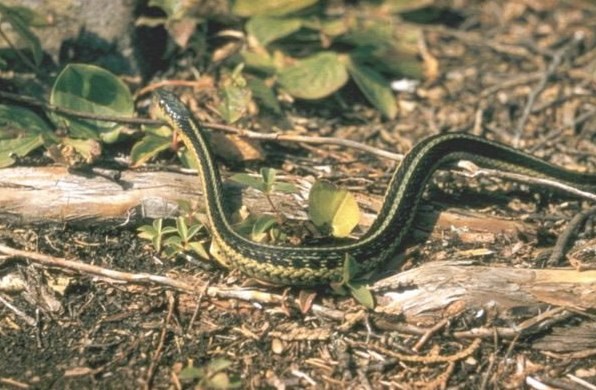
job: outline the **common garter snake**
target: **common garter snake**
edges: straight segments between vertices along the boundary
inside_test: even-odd
[[[334,245],[302,247],[282,246],[252,242],[234,231],[224,212],[221,178],[212,156],[205,132],[182,102],[171,92],[159,89],[154,95],[151,109],[154,115],[166,121],[178,134],[196,160],[212,237],[230,266],[240,269],[244,273],[255,278],[277,284],[304,286],[318,285],[341,280],[343,264],[348,254],[356,261],[363,272],[374,268],[396,252],[402,245],[410,229],[425,185],[434,171],[442,164],[459,160],[469,160],[481,166],[520,173],[545,178],[550,178],[581,189],[596,191],[596,174],[574,172],[563,169],[532,156],[501,144],[463,133],[448,133],[428,137],[413,147],[395,171],[389,183],[379,215],[366,234],[356,241]]]

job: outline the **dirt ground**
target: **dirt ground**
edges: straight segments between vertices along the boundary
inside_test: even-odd
[[[444,319],[433,324],[412,323],[400,316],[365,310],[351,298],[334,295],[327,289],[318,290],[316,296],[292,288],[254,287],[242,298],[248,279],[238,273],[181,259],[173,261],[158,258],[148,243],[138,238],[135,225],[74,227],[64,223],[37,226],[0,223],[0,245],[126,272],[165,275],[192,285],[204,293],[190,294],[152,282],[135,283],[40,264],[21,256],[0,256],[0,280],[10,275],[26,285],[17,292],[0,289],[0,388],[206,388],[213,387],[272,388],[540,388],[587,389],[596,385],[596,312],[544,303],[537,312],[491,313],[489,309],[444,313]],[[587,1],[452,1],[451,11],[462,18],[458,30],[435,24],[426,28],[421,46],[431,77],[413,93],[398,92],[400,114],[389,123],[361,101],[332,101],[327,105],[298,103],[287,110],[298,123],[308,123],[309,135],[341,136],[402,154],[426,135],[447,131],[466,131],[518,147],[566,168],[596,172],[596,3]],[[595,203],[499,180],[483,179],[472,182],[442,174],[427,193],[427,207],[453,207],[530,224],[535,233],[528,237],[513,233],[499,235],[491,242],[462,241],[449,228],[412,243],[403,258],[401,269],[412,268],[429,261],[450,259],[463,251],[484,249],[478,261],[485,265],[501,264],[523,268],[543,268],[557,238],[575,216]],[[294,175],[308,175],[316,165],[332,165],[332,179],[356,192],[382,194],[391,163],[354,150],[323,146],[309,147],[310,156],[294,147],[282,155],[274,143],[263,147]],[[506,338],[497,332],[474,339],[457,335],[476,329],[516,329],[552,309],[559,314]],[[581,226],[570,250],[593,246],[584,260],[593,267],[596,224],[594,218]],[[319,309],[301,312],[293,300],[313,299]],[[229,297],[208,293],[207,287],[230,291]]]

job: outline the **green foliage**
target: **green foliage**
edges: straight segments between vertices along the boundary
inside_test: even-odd
[[[57,78],[52,89],[50,97],[50,103],[59,107],[81,112],[105,115],[129,117],[134,113],[134,107],[132,97],[128,88],[121,80],[108,71],[94,65],[76,64],[69,64],[62,71]],[[71,135],[76,138],[85,138],[100,139],[105,142],[112,143],[118,139],[122,126],[116,123],[103,121],[79,118],[55,113],[51,113],[50,117],[58,127],[66,125]]]
[[[278,82],[287,92],[296,97],[306,99],[318,99],[323,98],[335,92],[345,84],[348,80],[348,74],[345,66],[339,55],[333,52],[321,52],[307,58],[299,61],[293,66],[280,70],[278,74]]]
[[[260,215],[255,215],[251,214],[239,224],[235,226],[235,230],[240,234],[251,239],[252,241],[261,242],[268,237],[273,240],[277,239],[279,235],[279,230],[274,228],[277,224],[277,220],[275,216],[266,214]]]
[[[195,367],[191,365],[187,366],[180,372],[179,379],[184,382],[193,382],[198,381],[195,388],[224,389],[232,389],[241,387],[241,382],[236,375],[231,375],[226,372],[231,366],[232,362],[222,358],[218,358],[211,361],[204,367]]]
[[[357,262],[350,255],[346,254],[343,265],[343,272],[341,281],[331,286],[336,293],[343,295],[348,293],[362,305],[369,309],[374,309],[375,304],[373,295],[367,287],[366,281],[359,279],[362,277],[360,268]]]
[[[0,168],[12,165],[16,156],[24,156],[43,145],[56,142],[57,138],[53,134],[48,125],[36,114],[32,111],[28,109],[16,106],[4,105],[0,105]]]
[[[24,45],[29,49],[32,61],[18,53],[17,53],[23,60],[25,64],[35,69],[40,65],[43,58],[43,52],[38,37],[31,31],[30,27],[35,26],[39,26],[40,17],[32,10],[24,7],[14,6],[16,7],[9,7],[0,3],[0,23],[7,22],[19,37]],[[13,42],[8,42],[13,46]]]
[[[167,231],[169,232],[175,233],[164,241],[164,252],[167,257],[174,257],[179,254],[193,252],[197,255],[205,259],[210,257],[200,241],[194,240],[198,232],[203,228],[202,224],[196,222],[188,226],[186,217],[178,217],[176,220],[176,229]]]
[[[275,191],[287,193],[293,193],[297,192],[296,187],[290,183],[277,182],[276,170],[272,168],[261,168],[260,173],[262,177],[256,177],[246,174],[242,174],[242,173],[234,175],[229,179],[236,182],[256,189],[262,192],[266,195],[268,195]]]
[[[264,2],[260,2],[252,0],[236,0],[233,7],[232,12],[237,15],[245,17],[262,15],[267,16],[282,16],[294,12],[299,11],[316,4],[319,0],[271,0]]]
[[[367,100],[387,118],[394,118],[397,114],[397,104],[388,79],[400,76],[421,77],[416,42],[419,35],[419,28],[404,23],[397,27],[392,22],[396,17],[390,13],[399,11],[402,6],[412,8],[413,2],[409,0],[398,2],[360,2],[351,6],[346,6],[347,12],[337,15],[327,12],[328,3],[320,0],[279,0],[263,2],[248,0],[235,0],[232,6],[232,13],[245,19],[246,42],[232,61],[243,63],[246,67],[244,78],[259,80],[240,85],[223,80],[223,86],[220,93],[222,101],[217,110],[228,123],[233,123],[246,112],[245,107],[253,96],[261,104],[276,113],[280,112],[279,105],[276,101],[274,88],[280,89],[297,98],[311,100],[324,98],[340,90],[351,78]],[[149,4],[162,8],[168,16],[164,22],[174,40],[184,47],[192,41],[186,37],[188,30],[171,28],[173,22],[192,18],[192,13],[183,0],[154,0]],[[252,97],[243,89],[250,89]]]
[[[151,241],[155,250],[159,253],[163,252],[166,257],[171,258],[183,253],[193,252],[197,255],[205,259],[210,258],[202,243],[196,237],[203,227],[201,223],[196,221],[194,217],[194,210],[187,204],[181,202],[180,207],[184,214],[176,219],[175,226],[164,226],[162,217],[153,221],[152,225],[144,225],[138,228],[138,237]]]
[[[317,181],[311,189],[308,200],[309,214],[310,218],[320,231],[326,234],[330,233],[335,237],[347,237],[358,223],[360,218],[360,211],[357,203],[352,194],[344,189],[338,188],[332,184],[324,181]]]
[[[217,108],[219,113],[227,123],[233,123],[240,119],[246,112],[251,101],[251,92],[249,88],[247,88],[247,82],[241,73],[243,68],[243,64],[239,64],[231,74],[222,79],[220,91],[221,102]]]

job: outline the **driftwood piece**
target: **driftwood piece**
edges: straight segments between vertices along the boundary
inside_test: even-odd
[[[434,323],[438,320],[465,310],[476,309],[489,309],[498,311],[501,317],[513,310],[519,313],[532,312],[547,305],[562,306],[580,311],[596,309],[596,271],[579,272],[573,269],[522,269],[493,266],[477,266],[468,261],[441,262],[428,263],[416,268],[379,281],[372,286],[378,305],[377,310],[381,312],[404,315],[409,321]]]
[[[196,200],[200,211],[203,205],[196,175],[171,172],[124,171],[119,182],[102,177],[70,173],[66,168],[58,166],[45,167],[21,167],[0,169],[0,220],[18,224],[35,224],[53,222],[60,222],[72,224],[87,224],[137,222],[144,218],[173,217],[176,213],[178,200]],[[459,238],[466,242],[466,235],[477,233],[488,234],[506,234],[514,237],[519,231],[530,237],[534,235],[533,227],[520,222],[502,219],[458,209],[452,209],[440,213],[430,210],[422,211],[415,222],[420,234],[453,227],[464,226],[469,230]],[[230,182],[225,189],[226,201],[233,211],[244,205],[253,213],[271,212],[270,207],[261,193],[250,189],[243,189]],[[301,195],[277,193],[272,194],[273,202],[290,218],[305,219],[306,190]],[[358,195],[359,202],[373,213],[364,213],[359,224],[366,229],[376,217],[374,213],[380,208],[382,197],[371,195]],[[292,178],[292,182],[304,183],[304,179]],[[472,239],[478,241],[479,237],[475,235]],[[303,187],[308,187],[308,182]]]
[[[199,200],[199,209],[201,196],[198,186],[198,181],[195,175],[171,172],[123,171],[119,181],[114,181],[104,177],[70,173],[66,168],[57,166],[29,168],[25,167],[9,168],[0,170],[0,218],[15,223],[25,223],[32,224],[54,222],[67,222],[72,224],[103,223],[118,223],[146,218],[170,217],[176,214],[178,200]],[[251,210],[258,212],[267,207],[262,197],[252,191],[243,191],[242,197]],[[230,203],[239,200],[239,187],[232,185],[227,193]]]

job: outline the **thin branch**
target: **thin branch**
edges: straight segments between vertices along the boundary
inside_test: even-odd
[[[144,118],[134,118],[118,116],[101,115],[68,109],[53,105],[29,96],[24,96],[3,91],[0,91],[0,97],[32,106],[43,108],[43,109],[65,115],[79,118],[96,120],[126,124],[137,125],[160,125],[165,122],[156,120]]]
[[[555,180],[530,176],[511,172],[478,167],[474,164],[468,161],[465,161],[458,164],[461,168],[466,169],[467,172],[462,174],[465,176],[472,177],[496,177],[532,185],[553,188],[578,197],[594,201],[596,201],[596,194],[591,192],[581,190],[577,188],[560,182]]]
[[[16,249],[0,243],[0,253],[8,256],[28,259],[33,262],[42,265],[96,276],[118,281],[143,285],[156,285],[170,288],[183,292],[196,295],[204,294],[208,296],[229,299],[235,299],[266,304],[288,304],[287,299],[283,296],[253,289],[237,288],[221,288],[212,286],[206,287],[195,283],[191,284],[177,279],[173,279],[166,276],[144,273],[133,273],[118,271],[85,263],[33,252]],[[321,305],[316,304],[311,307],[312,313],[331,319],[342,321],[346,320],[344,311],[327,308]],[[301,303],[297,299],[291,302],[296,308],[301,308]]]
[[[259,133],[247,130],[244,130],[231,126],[213,123],[202,123],[202,125],[208,128],[251,139],[266,141],[289,142],[300,142],[309,144],[324,145],[322,144],[335,145],[360,150],[380,157],[398,161],[403,160],[403,155],[390,152],[358,142],[339,138],[329,137],[322,137],[302,136],[279,133]],[[86,119],[99,120],[134,125],[152,125],[154,126],[165,125],[164,121],[145,118],[135,118],[116,116],[101,115],[62,108],[39,100],[31,97],[23,96],[3,91],[0,91],[0,97],[30,105],[42,108],[46,110],[70,116]]]
[[[579,228],[579,226],[585,222],[589,216],[596,214],[596,206],[583,211],[574,216],[567,226],[562,234],[558,238],[551,254],[547,262],[547,265],[552,266],[558,265],[565,256],[565,251],[572,237]]]

